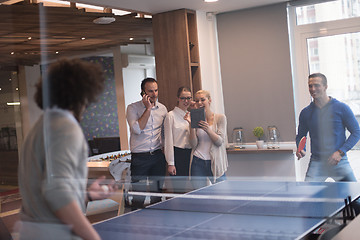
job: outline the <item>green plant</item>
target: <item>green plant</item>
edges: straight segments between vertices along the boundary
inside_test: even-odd
[[[260,139],[264,134],[264,131],[262,127],[255,127],[253,130],[254,137],[255,135],[258,139],[259,141]]]

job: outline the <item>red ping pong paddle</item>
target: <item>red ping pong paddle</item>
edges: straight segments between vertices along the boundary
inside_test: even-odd
[[[300,141],[297,149],[297,153],[299,153],[305,148],[306,142],[306,137],[304,137],[306,136],[302,137]]]

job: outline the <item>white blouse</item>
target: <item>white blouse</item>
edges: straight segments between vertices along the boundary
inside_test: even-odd
[[[194,152],[194,156],[195,156],[204,160],[209,160],[211,159],[210,154],[211,147],[212,145],[212,141],[209,136],[203,129],[199,128],[197,130],[196,128],[196,133],[198,140],[198,144]],[[212,126],[208,126],[213,130],[214,130],[213,124]]]
[[[186,149],[192,149],[189,140],[189,124],[184,118],[186,111],[184,111],[178,107],[175,107],[172,111],[168,112],[165,118],[164,125],[164,134],[165,138],[164,151],[166,159],[168,165],[174,165],[174,146],[179,148]]]

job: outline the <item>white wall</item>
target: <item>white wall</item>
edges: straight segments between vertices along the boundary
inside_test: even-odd
[[[26,82],[27,94],[28,98],[33,99],[36,91],[35,84],[39,81],[40,77],[40,69],[39,65],[34,65],[36,66],[26,66],[25,69],[25,74],[28,80]],[[42,111],[33,100],[28,102],[29,120],[30,126],[33,126],[37,120]]]
[[[35,65],[33,66],[20,66],[18,75],[19,79],[20,100],[21,104],[21,113],[22,133],[24,138],[28,132],[32,127],[35,123],[43,111],[38,107],[34,100],[34,96],[36,91],[35,84],[39,81],[40,77],[40,65]]]

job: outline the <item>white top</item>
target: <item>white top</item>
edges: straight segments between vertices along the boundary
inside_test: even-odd
[[[226,171],[228,166],[227,153],[226,154],[227,136],[226,132],[227,128],[227,123],[226,116],[222,114],[214,114],[214,118],[213,129],[218,136],[218,139],[214,142],[212,144],[210,148],[211,169],[214,177],[214,180],[223,175]],[[191,156],[190,168],[195,149],[196,149],[199,143],[198,137],[189,140],[193,149]],[[191,173],[191,168],[190,170]]]
[[[163,135],[163,131],[162,133],[164,119],[167,113],[167,109],[162,103],[156,102],[154,107],[151,109],[149,118],[145,127],[142,131],[141,131],[138,120],[142,115],[145,112],[146,108],[142,101],[139,101],[128,105],[127,109],[126,116],[130,129],[130,150],[135,153],[148,152],[156,150],[162,148],[162,143],[161,139]]]
[[[196,134],[198,139],[198,144],[194,152],[194,154],[195,156],[204,160],[211,160],[210,151],[212,145],[212,141],[209,136],[203,129],[199,128],[196,130]],[[214,129],[213,125],[212,126],[208,126],[213,130]]]
[[[191,149],[189,138],[189,124],[184,118],[186,111],[184,111],[178,107],[176,107],[168,113],[167,113],[164,124],[165,141],[164,148],[165,155],[168,165],[174,165],[174,146],[179,148],[186,149]]]

